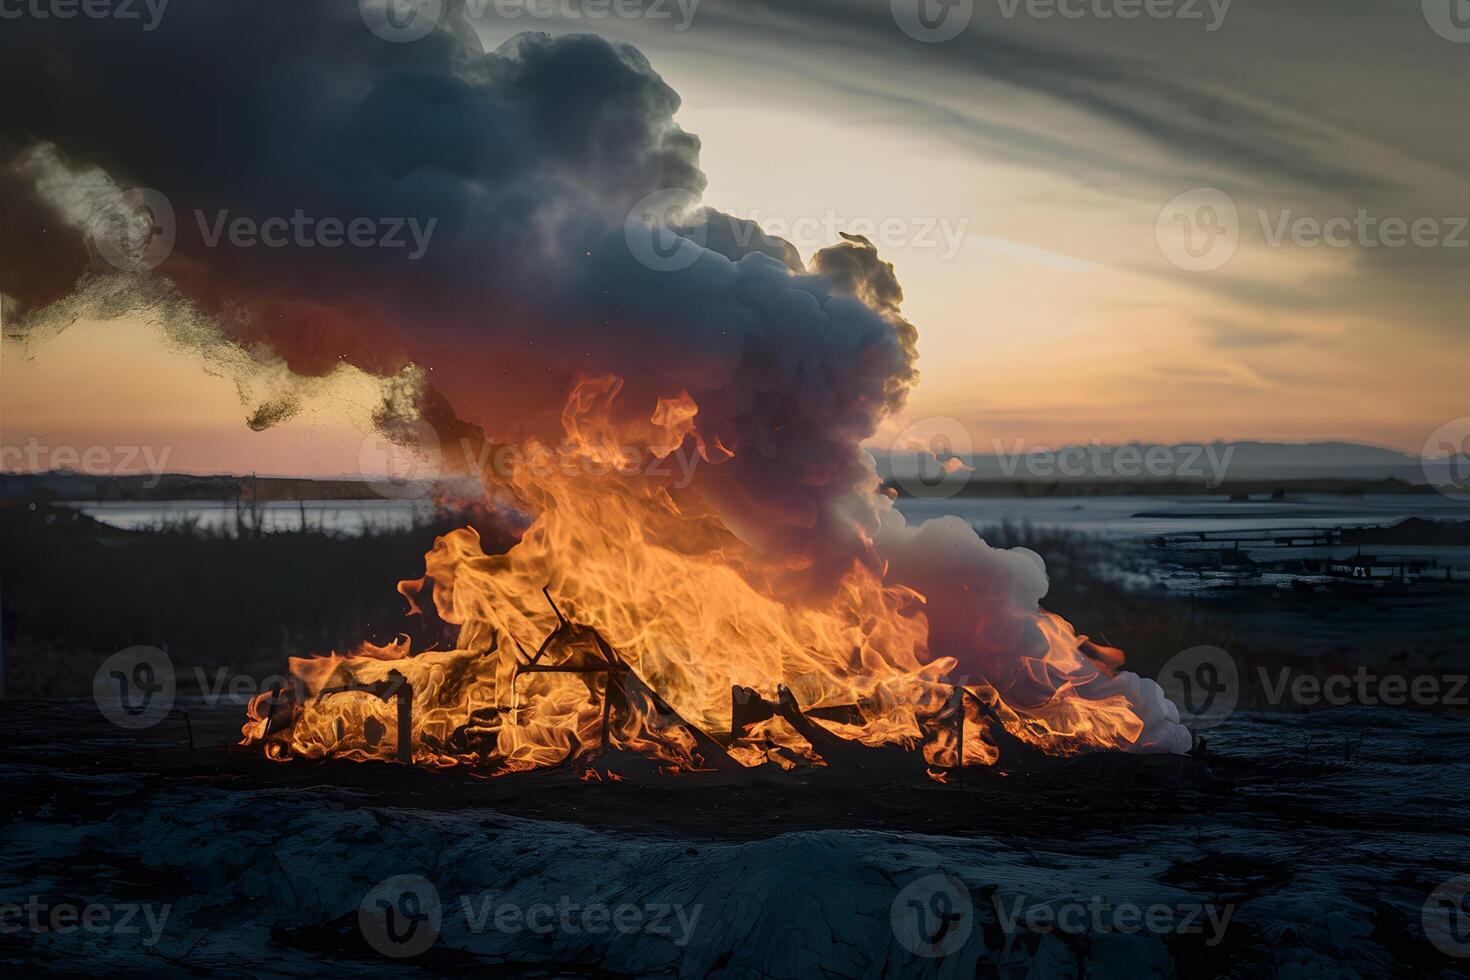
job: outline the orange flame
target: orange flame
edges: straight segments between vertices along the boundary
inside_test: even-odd
[[[251,704],[243,741],[262,744],[269,759],[392,759],[397,752],[394,677],[411,689],[413,762],[507,773],[554,765],[609,747],[641,753],[674,770],[709,767],[721,745],[740,766],[821,764],[820,755],[782,717],[764,718],[737,736],[731,730],[731,688],[743,686],[773,699],[780,685],[827,731],[868,746],[895,745],[917,750],[936,768],[954,764],[957,736],[941,718],[951,700],[954,659],[929,657],[925,598],[855,561],[830,597],[795,601],[777,591],[781,573],[726,527],[698,496],[616,466],[630,444],[663,459],[691,439],[711,466],[734,457],[716,438],[708,446],[695,427],[698,408],[687,393],[660,400],[647,422],[616,426],[608,410],[622,385],[616,377],[581,381],[561,417],[571,458],[586,465],[551,469],[528,464],[549,450],[530,440],[509,473],[493,477],[534,520],[509,552],[487,556],[475,528],[462,528],[437,539],[426,557],[426,578],[399,585],[411,603],[430,595],[440,617],[459,628],[455,650],[413,652],[406,636],[382,647],[364,643],[350,654],[290,660],[294,691],[262,694]],[[1024,663],[1025,688],[1050,693],[1037,703],[1013,704],[988,684],[970,685],[964,748],[965,763],[994,763],[998,755],[983,715],[1039,750],[1053,754],[1133,745],[1144,728],[1125,695],[1097,690],[1122,663],[1122,653],[1081,638],[1059,617],[1037,611],[1046,653]]]

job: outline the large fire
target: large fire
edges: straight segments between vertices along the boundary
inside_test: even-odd
[[[411,605],[431,601],[441,619],[459,628],[455,649],[413,651],[406,636],[382,647],[367,642],[349,654],[290,660],[295,689],[263,694],[252,703],[243,735],[273,759],[389,759],[502,774],[595,759],[608,750],[632,751],[675,771],[773,763],[784,768],[828,762],[799,728],[812,725],[849,742],[919,751],[936,774],[955,763],[957,731],[963,731],[963,762],[993,764],[999,756],[993,726],[1047,754],[1154,746],[1140,742],[1146,726],[1114,681],[1122,652],[1091,643],[1054,614],[1035,612],[1045,652],[1025,660],[1004,690],[984,678],[957,678],[954,658],[930,656],[926,597],[907,587],[885,583],[882,569],[856,560],[835,589],[815,597],[784,595],[785,563],[774,566],[733,533],[695,493],[626,466],[630,444],[660,459],[686,443],[697,447],[704,465],[717,466],[735,454],[696,428],[698,409],[688,395],[662,400],[645,424],[614,427],[606,410],[620,387],[615,378],[581,382],[561,418],[567,441],[554,458],[578,464],[546,466],[552,450],[531,440],[505,471],[486,475],[532,522],[506,554],[486,555],[474,527],[440,537],[426,557],[426,576],[399,584]],[[734,701],[757,705],[747,724],[731,720]],[[954,725],[961,704],[969,723]]]

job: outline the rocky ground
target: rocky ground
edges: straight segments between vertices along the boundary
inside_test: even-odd
[[[564,771],[486,780],[380,764],[272,764],[232,746],[239,706],[187,704],[194,747],[179,716],[135,733],[109,724],[90,701],[0,704],[0,786],[6,845],[0,860],[0,961],[46,973],[283,975],[440,973],[490,968],[509,975],[764,976],[1470,976],[1470,916],[1453,880],[1470,872],[1465,822],[1470,802],[1470,723],[1389,709],[1344,709],[1293,715],[1239,714],[1215,734],[1206,760],[1087,757],[1031,774],[971,770],[963,785],[880,782],[822,770],[733,780],[693,775],[590,782]]]

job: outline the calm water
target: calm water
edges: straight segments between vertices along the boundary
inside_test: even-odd
[[[1182,496],[1174,497],[1135,496],[1036,498],[953,498],[939,501],[902,499],[897,506],[912,523],[943,515],[956,515],[977,526],[1027,522],[1038,527],[1058,528],[1111,536],[1145,536],[1202,532],[1307,529],[1391,524],[1411,516],[1440,520],[1470,520],[1470,502],[1457,502],[1436,494],[1380,494],[1351,497],[1332,495],[1304,495],[1284,501],[1231,502],[1225,497]]]
[[[260,505],[262,528],[268,532],[294,532],[305,528],[337,534],[359,535],[367,531],[403,530],[433,516],[435,506],[427,500],[379,500],[274,501]],[[191,525],[205,531],[227,531],[236,528],[238,520],[253,523],[248,509],[238,509],[234,502],[184,500],[136,502],[109,501],[72,504],[90,517],[110,526],[130,530],[142,530]]]

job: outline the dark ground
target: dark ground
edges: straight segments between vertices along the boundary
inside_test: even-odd
[[[136,734],[115,728],[88,701],[0,704],[0,814],[9,844],[0,865],[0,900],[22,901],[28,890],[90,902],[153,902],[174,909],[160,940],[144,949],[135,937],[0,936],[0,961],[53,972],[204,974],[435,973],[490,967],[518,975],[800,976],[803,961],[830,966],[832,975],[1007,975],[1006,964],[1035,976],[1470,976],[1465,962],[1443,954],[1425,939],[1420,910],[1435,886],[1465,871],[1465,814],[1470,803],[1470,724],[1383,709],[1237,717],[1213,739],[1220,746],[1208,760],[1083,757],[1031,774],[970,769],[963,788],[919,780],[861,779],[833,771],[759,774],[740,780],[694,775],[586,783],[571,772],[551,771],[490,779],[383,764],[275,764],[231,743],[241,714],[238,706],[187,704],[196,746],[178,717]],[[392,966],[357,933],[355,909],[375,883],[395,874],[423,875],[445,894],[488,889],[509,895],[695,894],[724,926],[683,946],[593,942],[591,937],[459,934],[447,928],[429,955]],[[983,898],[1010,894],[1228,903],[1235,911],[1221,943],[1208,946],[1196,936],[1027,936],[1010,946]],[[939,961],[912,957],[886,930],[888,908],[905,884],[937,873],[955,875],[975,898],[976,931],[961,951]],[[782,898],[792,890],[809,896],[789,921]]]
[[[422,620],[408,616],[396,583],[423,574],[423,557],[436,535],[476,520],[472,512],[444,511],[434,521],[404,530],[374,531],[357,537],[332,535],[312,529],[289,533],[257,534],[245,523],[233,535],[211,534],[183,525],[155,531],[125,531],[105,526],[70,508],[19,501],[0,501],[0,604],[4,617],[6,692],[13,697],[81,697],[90,692],[92,675],[107,655],[133,645],[163,648],[180,669],[181,683],[192,679],[191,667],[262,677],[283,671],[289,657],[326,653],[370,638],[383,643],[404,631],[427,643]],[[480,521],[489,547],[494,547],[493,525]]]
[[[313,533],[223,536],[117,531],[45,507],[0,509],[8,695],[0,707],[1,904],[36,893],[83,902],[161,902],[175,910],[158,944],[140,948],[135,937],[0,933],[0,961],[55,974],[296,975],[460,972],[487,967],[509,975],[842,976],[1467,976],[1466,961],[1444,954],[1425,938],[1422,910],[1435,887],[1469,871],[1470,725],[1462,715],[1375,708],[1237,714],[1211,734],[1207,759],[1087,756],[1023,773],[970,769],[963,786],[817,770],[728,777],[651,775],[637,760],[609,760],[631,780],[587,782],[569,770],[487,779],[383,764],[275,764],[236,744],[243,704],[189,696],[192,665],[259,677],[283,669],[286,657],[427,628],[406,617],[394,583],[419,573],[431,535],[465,520],[446,513],[435,526],[349,539]],[[1180,649],[1207,643],[1230,649],[1244,667],[1284,661],[1318,670],[1354,662],[1351,642],[1305,653],[1247,622],[1271,610],[1129,592],[1103,573],[1108,547],[1082,535],[996,527],[985,534],[998,544],[1025,544],[1047,556],[1053,584],[1047,604],[1102,641],[1126,648],[1130,666],[1147,675]],[[531,936],[446,928],[431,952],[406,964],[388,961],[362,939],[356,910],[373,885],[396,873],[424,876],[446,896],[492,890],[525,903],[546,895],[698,898],[714,922],[684,947],[653,937]],[[1218,946],[1185,935],[1004,935],[984,900],[993,895],[1230,903],[1235,916]],[[87,697],[96,666],[119,647],[166,644],[182,683],[179,714],[138,733],[111,726]],[[975,901],[975,931],[960,951],[937,960],[913,957],[888,922],[901,890],[941,873],[957,878]],[[1372,655],[1388,667],[1412,663],[1389,647]],[[38,695],[76,697],[68,702],[13,700]]]

